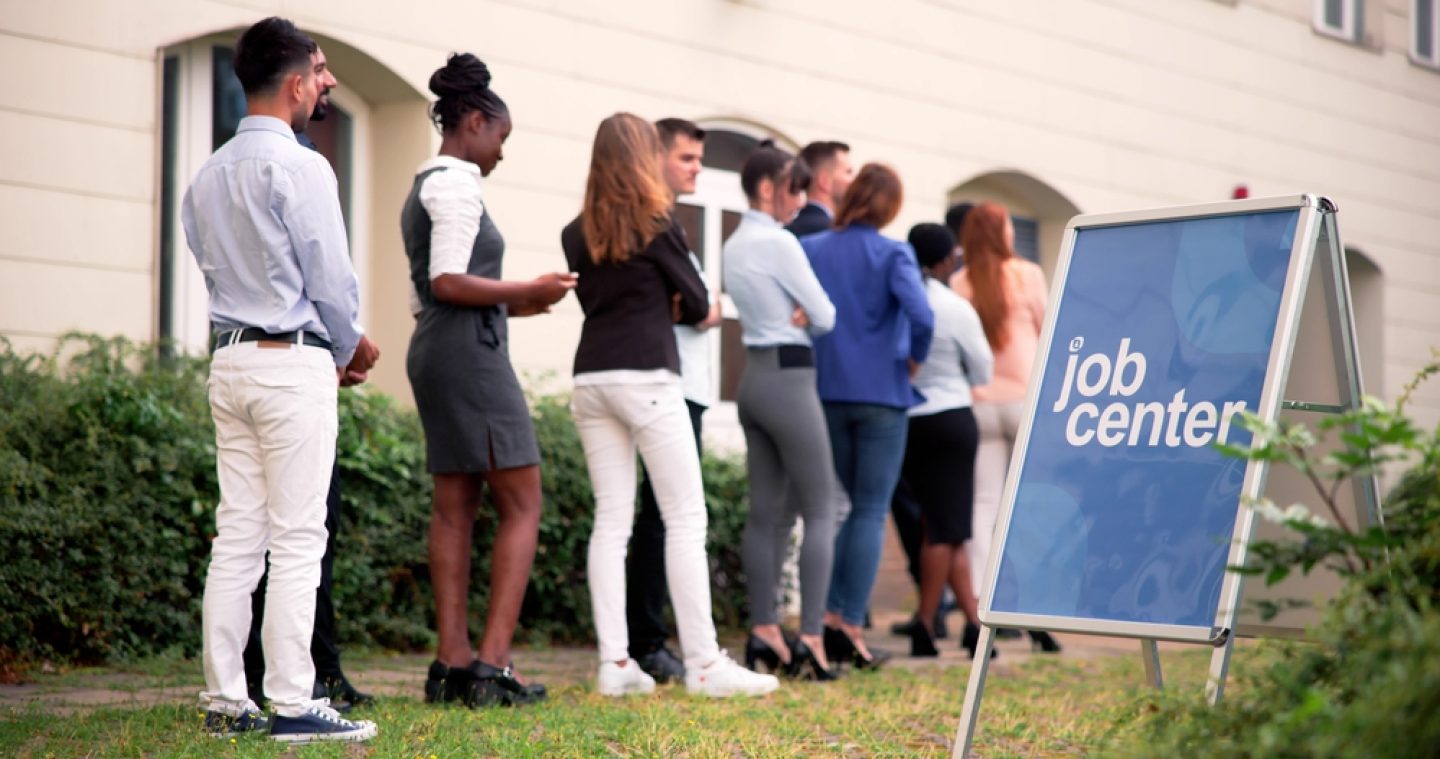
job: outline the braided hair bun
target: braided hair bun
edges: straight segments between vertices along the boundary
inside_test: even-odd
[[[442,132],[448,132],[458,127],[464,116],[471,111],[479,111],[489,120],[508,115],[508,109],[502,100],[489,87],[492,77],[487,65],[472,53],[454,53],[448,59],[446,65],[436,70],[429,79],[429,88],[438,98],[430,107],[430,115],[432,120]]]

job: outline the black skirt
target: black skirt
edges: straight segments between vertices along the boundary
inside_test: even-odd
[[[978,427],[972,411],[967,407],[910,418],[902,478],[920,507],[923,518],[925,536],[928,543],[958,545],[971,538],[973,529],[974,465],[979,439]]]

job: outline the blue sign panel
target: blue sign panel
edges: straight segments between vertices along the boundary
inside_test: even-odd
[[[1286,210],[1077,229],[1060,300],[1001,556],[990,609],[998,612],[1209,628],[1215,620],[1247,464],[1214,450],[1216,441],[1248,442],[1236,414],[1259,408],[1300,211]]]

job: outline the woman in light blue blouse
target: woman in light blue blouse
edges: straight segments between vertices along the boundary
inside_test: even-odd
[[[834,545],[834,480],[827,427],[817,391],[811,336],[827,333],[834,326],[835,310],[815,276],[797,239],[782,227],[804,203],[808,171],[788,153],[764,145],[747,159],[740,178],[751,207],[723,248],[724,281],[739,313],[747,359],[736,402],[747,445],[750,503],[742,550],[750,600],[752,627],[746,650],[746,665],[753,668],[762,663],[774,671],[821,680],[835,679],[823,647],[823,617]],[[787,640],[779,625],[777,602],[778,573],[788,541],[789,520],[785,518],[787,496],[794,500],[805,527],[799,563],[802,604],[800,636]]]

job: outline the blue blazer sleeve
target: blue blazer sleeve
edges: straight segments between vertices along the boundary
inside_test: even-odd
[[[907,243],[900,243],[891,255],[888,282],[890,291],[899,302],[901,311],[908,321],[910,332],[910,358],[921,364],[928,355],[934,331],[934,314],[924,291],[923,280],[912,247]]]

